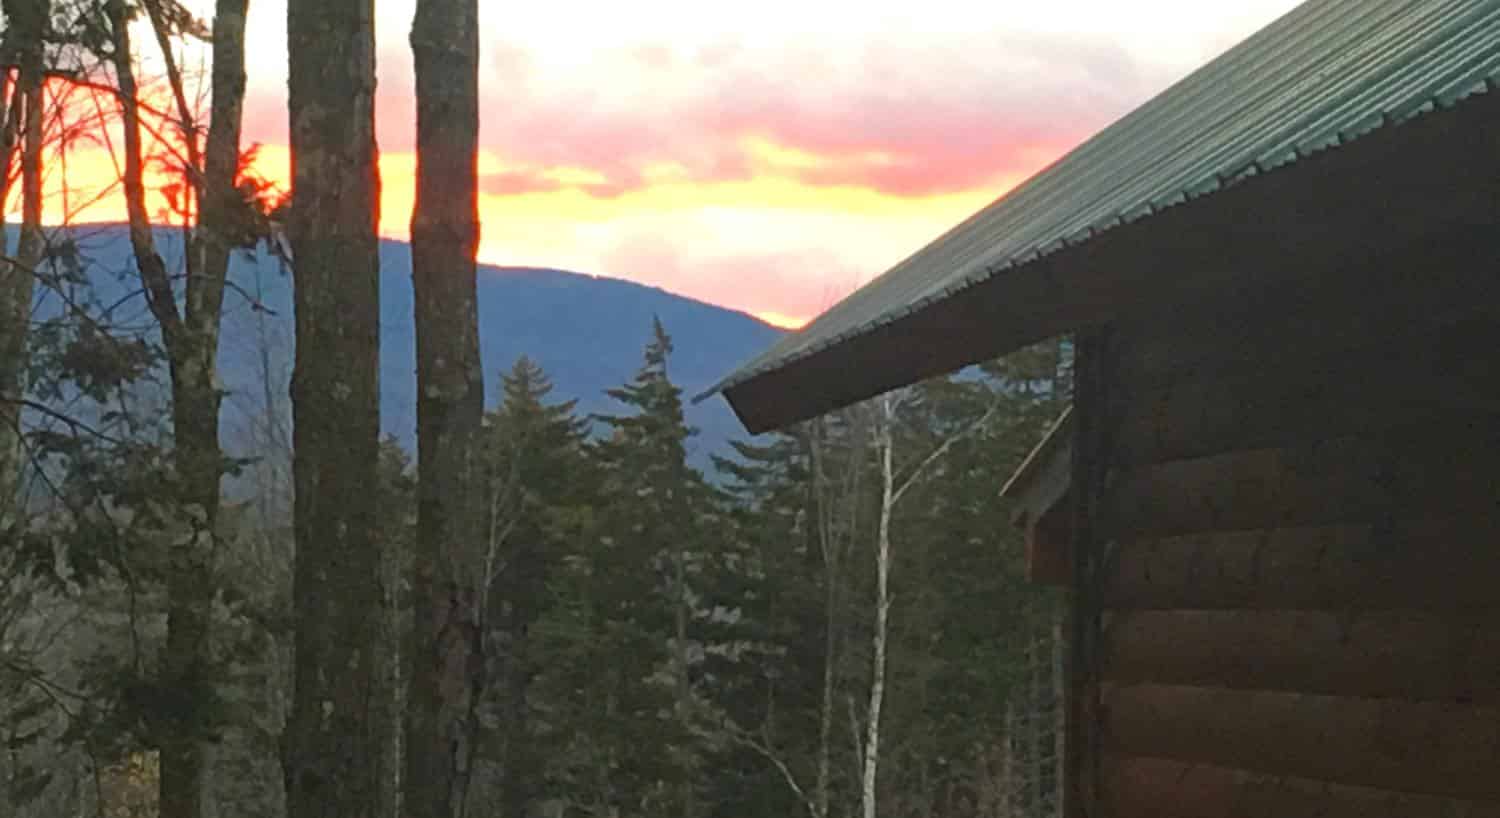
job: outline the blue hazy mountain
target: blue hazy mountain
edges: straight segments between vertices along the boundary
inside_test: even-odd
[[[675,343],[669,374],[690,396],[774,341],[782,332],[754,317],[627,281],[558,270],[481,266],[478,279],[480,330],[488,403],[492,407],[500,396],[500,376],[524,353],[542,366],[554,382],[553,399],[576,399],[582,413],[611,413],[622,409],[603,393],[629,380],[640,366],[654,315],[659,318]],[[248,453],[258,428],[265,426],[267,400],[284,416],[293,349],[292,277],[277,258],[266,251],[236,254],[231,270],[221,351],[221,377],[227,392],[223,417],[225,445]],[[381,246],[381,381],[383,430],[413,451],[415,427],[415,353],[409,247],[404,242],[384,241]],[[150,324],[124,228],[114,225],[80,227],[75,234],[87,286],[99,303],[114,305],[115,322]],[[704,467],[709,453],[723,450],[728,440],[745,434],[723,400],[715,400],[687,408],[688,422],[701,431],[690,443],[693,462]],[[182,252],[178,235],[164,229],[157,234],[161,251],[171,268]],[[39,292],[39,315],[55,314],[60,296]]]

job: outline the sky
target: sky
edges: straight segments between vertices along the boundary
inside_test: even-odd
[[[481,1],[481,262],[553,267],[625,278],[754,314],[785,327],[800,325],[1198,66],[1296,5],[1295,0],[1134,0],[902,0],[768,0],[732,5],[682,0],[499,2]],[[415,0],[376,0],[378,52],[377,135],[382,153],[382,235],[405,239],[413,196],[414,103],[411,58],[406,38]],[[287,164],[285,0],[251,0],[247,39],[249,77],[244,140],[263,144],[257,167],[274,178],[285,179]],[[75,148],[68,174],[108,175],[113,167],[106,146]],[[99,221],[123,216],[116,194],[74,217]]]

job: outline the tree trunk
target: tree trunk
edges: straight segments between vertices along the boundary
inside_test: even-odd
[[[1026,710],[1028,754],[1026,809],[1026,815],[1040,818],[1044,815],[1046,792],[1044,788],[1043,773],[1046,763],[1044,745],[1043,722],[1046,703],[1046,681],[1044,677],[1041,655],[1044,645],[1044,630],[1032,625],[1028,641],[1028,663],[1027,706]]]
[[[1016,813],[1016,768],[1015,737],[1017,733],[1016,724],[1016,701],[1012,696],[1007,698],[1005,712],[1005,725],[1001,748],[1001,769],[998,804],[1000,818],[1012,818]]]
[[[404,730],[408,658],[404,649],[410,631],[409,608],[401,589],[410,571],[409,544],[402,538],[387,531],[382,543],[382,612],[377,654],[381,681],[380,698],[382,714],[381,737],[382,758],[381,762],[382,778],[377,818],[402,818],[402,791],[404,787]]]
[[[370,484],[378,468],[379,182],[374,126],[375,50],[373,0],[292,0],[288,3],[289,105],[293,174],[292,211],[289,226],[295,281],[295,362],[291,388],[294,424],[294,527],[297,550],[293,586],[296,633],[292,713],[283,739],[288,818],[369,818],[378,810],[382,725],[375,643],[381,624],[380,556]]]
[[[875,818],[877,813],[877,781],[880,747],[880,719],[884,696],[888,623],[890,605],[889,582],[891,551],[891,523],[894,504],[897,498],[894,477],[893,451],[894,401],[888,396],[881,399],[881,417],[877,426],[877,452],[881,466],[882,492],[877,536],[875,625],[872,640],[872,673],[866,724],[861,789],[862,818]]]
[[[1064,774],[1065,768],[1065,712],[1066,688],[1064,658],[1065,651],[1064,630],[1064,609],[1061,603],[1054,603],[1054,608],[1051,637],[1052,650],[1051,665],[1053,716],[1053,761],[1054,774],[1053,815],[1063,818],[1063,802],[1066,783]]]
[[[188,534],[171,546],[168,592],[167,634],[162,685],[190,701],[188,720],[163,721],[160,751],[160,808],[163,818],[195,818],[202,813],[208,763],[206,740],[213,736],[212,683],[207,668],[214,587],[211,565],[223,467],[219,436],[220,395],[216,371],[223,298],[238,196],[235,186],[245,85],[244,29],[248,0],[217,0],[215,8],[210,131],[202,169],[195,165],[200,156],[176,65],[169,60],[169,74],[193,165],[184,171],[190,177],[202,174],[192,187],[203,192],[198,224],[189,249],[184,308],[180,314],[163,260],[157,252],[146,208],[138,102],[125,3],[112,0],[108,6],[114,37],[114,59],[125,129],[125,190],[132,246],[153,315],[157,320],[168,355],[173,401],[174,458],[180,503],[187,514]],[[149,16],[163,52],[169,57],[170,37],[158,7],[149,3]]]
[[[462,814],[474,761],[477,701],[484,682],[483,629],[483,498],[477,456],[483,408],[483,375],[479,351],[476,304],[478,81],[478,0],[418,0],[410,39],[416,70],[418,164],[416,201],[411,224],[417,358],[419,481],[418,528],[415,562],[415,647],[409,697],[406,810],[416,818],[454,818]]]
[[[845,491],[843,496],[837,496],[830,480],[827,423],[822,419],[809,424],[809,456],[813,479],[812,498],[822,560],[824,588],[824,649],[819,710],[819,727],[813,802],[813,818],[829,818],[832,792],[833,732],[842,641],[839,592],[848,548],[855,535],[860,489],[861,456],[851,454],[847,471],[842,475]],[[841,510],[847,512],[849,519],[841,531],[837,515]]]
[[[819,710],[819,732],[813,818],[825,818],[829,815],[832,753],[832,731],[836,693],[836,672],[838,643],[837,633],[838,621],[836,582],[840,579],[837,563],[825,562],[826,567],[825,582],[824,613],[825,621],[823,669]]]
[[[24,466],[21,448],[20,403],[26,388],[26,373],[29,363],[27,340],[36,273],[43,254],[41,168],[44,52],[43,34],[50,11],[50,0],[6,0],[3,7],[14,37],[23,44],[15,90],[9,95],[8,105],[0,106],[0,147],[3,157],[0,179],[0,256],[6,249],[4,207],[11,171],[11,159],[19,137],[21,152],[20,162],[22,221],[14,263],[0,262],[0,531],[20,522],[19,481]]]

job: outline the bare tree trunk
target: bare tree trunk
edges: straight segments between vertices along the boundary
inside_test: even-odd
[[[477,739],[476,706],[485,678],[483,611],[483,495],[477,456],[483,408],[483,378],[478,339],[476,298],[478,85],[478,0],[418,0],[410,38],[416,69],[418,165],[416,202],[411,223],[417,359],[419,479],[418,529],[415,571],[415,650],[409,701],[406,810],[415,818],[455,818],[463,814]]]
[[[891,552],[891,523],[894,504],[897,498],[893,463],[895,402],[889,395],[880,401],[880,419],[876,428],[877,454],[880,461],[882,491],[877,533],[875,622],[872,640],[872,673],[865,727],[864,754],[861,784],[862,818],[875,818],[877,811],[877,779],[880,749],[880,721],[884,695],[889,611],[891,603],[889,588]]]
[[[872,672],[864,739],[857,754],[862,757],[861,784],[861,809],[863,818],[875,818],[877,811],[877,783],[880,754],[880,719],[884,696],[890,607],[892,603],[889,588],[891,565],[891,524],[896,505],[953,446],[986,426],[999,408],[1000,401],[993,401],[983,414],[964,427],[945,438],[897,483],[894,464],[895,428],[898,408],[909,392],[899,391],[881,396],[876,409],[878,416],[874,428],[876,454],[880,464],[882,487],[877,531],[875,624],[872,639]]]
[[[230,238],[239,204],[235,186],[246,80],[244,42],[247,0],[216,0],[213,32],[210,119],[199,204],[199,222],[190,253],[198,257],[185,288],[184,322],[178,350],[173,350],[175,447],[187,507],[201,509],[203,526],[194,541],[177,553],[169,593],[167,665],[169,683],[208,695],[211,616],[214,584],[212,575],[213,537],[221,501],[220,486],[224,460],[219,441],[220,390],[217,381],[217,363],[224,291],[229,267]],[[201,814],[209,748],[200,737],[188,735],[162,751],[162,818],[189,818]]]
[[[380,694],[382,714],[382,777],[378,818],[401,818],[404,783],[404,727],[408,658],[403,649],[410,627],[407,617],[408,610],[401,591],[410,567],[408,549],[411,544],[387,531],[382,544],[382,605],[378,660],[382,683]]]
[[[1028,641],[1028,661],[1027,706],[1026,710],[1028,751],[1027,800],[1026,815],[1040,818],[1044,814],[1046,795],[1043,783],[1043,772],[1045,768],[1047,751],[1044,747],[1043,721],[1045,717],[1047,682],[1044,676],[1041,654],[1046,644],[1046,632],[1033,625],[1031,637]]]
[[[1012,818],[1015,814],[1015,797],[1017,789],[1016,780],[1015,737],[1017,733],[1016,724],[1016,705],[1013,698],[1007,698],[1005,714],[1005,730],[1002,740],[1001,772],[998,803],[999,807],[999,815],[1003,818]]]
[[[842,638],[839,594],[848,552],[856,533],[859,498],[862,487],[862,455],[852,451],[840,484],[834,485],[829,474],[827,427],[820,419],[809,426],[809,453],[813,475],[813,498],[824,576],[824,650],[819,711],[819,734],[813,799],[813,818],[829,818],[832,784],[832,736],[838,692],[837,687]],[[848,518],[841,526],[837,516],[840,510],[847,512]],[[856,742],[856,758],[860,756]],[[842,496],[834,494],[836,487]]]
[[[245,82],[244,32],[247,0],[215,0],[211,116],[206,155],[200,154],[182,79],[170,52],[170,34],[157,0],[145,4],[165,59],[190,163],[184,170],[191,190],[201,191],[198,226],[188,249],[183,309],[179,312],[166,267],[156,249],[145,201],[139,107],[125,2],[112,0],[107,5],[113,33],[114,61],[125,130],[125,188],[132,246],[151,310],[158,323],[168,353],[173,401],[174,456],[179,498],[188,514],[189,535],[171,546],[168,592],[167,638],[162,684],[195,704],[195,719],[173,722],[161,737],[160,811],[164,818],[194,818],[202,814],[208,764],[207,740],[213,736],[206,704],[213,700],[208,665],[213,587],[212,562],[224,459],[219,441],[220,390],[217,385],[217,356],[231,236],[239,206],[236,182]]]
[[[832,745],[831,739],[836,691],[836,673],[838,641],[837,636],[837,594],[834,584],[838,578],[837,567],[830,565],[826,576],[824,662],[819,710],[819,733],[813,818],[827,818],[829,813]]]
[[[1066,697],[1064,656],[1065,651],[1063,606],[1055,604],[1051,629],[1051,642],[1052,648],[1051,665],[1052,698],[1053,762],[1054,772],[1053,815],[1062,818],[1063,801],[1065,789],[1065,740],[1066,734],[1064,722]]]
[[[0,255],[5,255],[7,241],[3,216],[11,174],[11,158],[18,140],[21,147],[20,163],[22,219],[15,261],[0,261],[0,531],[20,521],[19,482],[22,471],[20,404],[25,388],[29,359],[27,339],[36,273],[43,255],[41,170],[44,51],[43,35],[50,12],[50,0],[5,0],[4,9],[14,38],[22,44],[17,81],[6,105],[0,106],[0,152],[4,154],[0,174]]]
[[[296,631],[293,709],[283,741],[288,818],[371,818],[379,807],[382,720],[375,643],[381,625],[380,555],[370,483],[377,473],[379,424],[378,360],[379,328],[379,180],[374,125],[375,49],[373,0],[288,0],[289,106],[293,174],[292,211],[289,227],[295,279],[296,352],[291,388],[294,420],[295,560],[293,591]]]

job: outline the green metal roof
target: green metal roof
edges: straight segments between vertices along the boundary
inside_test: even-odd
[[[1309,0],[1163,92],[824,313],[799,332],[787,336],[697,398],[702,399],[831,348],[949,298],[963,290],[1099,234],[1354,139],[1367,133],[1500,87],[1500,0]]]

